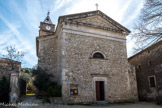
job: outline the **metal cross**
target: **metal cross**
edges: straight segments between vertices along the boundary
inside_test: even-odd
[[[98,5],[99,7],[98,3],[94,4],[96,5],[96,10],[98,10]]]

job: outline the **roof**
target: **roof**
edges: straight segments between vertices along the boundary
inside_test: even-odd
[[[21,64],[21,62],[16,61],[6,58],[0,58],[0,63],[9,63],[7,62],[12,61],[18,64]]]
[[[52,22],[49,16],[50,11],[49,13],[48,11],[47,16],[44,20],[43,22],[45,23],[52,24]]]
[[[129,60],[142,53],[146,51],[147,50],[149,50],[158,45],[161,45],[162,44],[162,40],[161,40],[156,43],[151,45],[145,49],[139,52],[132,56],[128,58]]]
[[[117,27],[120,31],[116,31],[117,32],[125,33],[129,34],[130,32],[130,30],[129,30],[114,20],[99,10],[95,10],[97,11],[93,11],[80,13],[73,14],[61,16],[59,17],[58,22],[67,22],[75,24],[83,25],[87,25],[86,24],[75,22],[77,21],[73,21],[73,19],[85,18],[91,16],[99,15],[100,16],[107,21],[113,25],[113,26]],[[103,28],[105,30],[112,31],[114,31],[113,29],[109,28]],[[86,26],[94,27],[95,26],[89,25]],[[102,29],[101,27],[97,27],[101,29]]]

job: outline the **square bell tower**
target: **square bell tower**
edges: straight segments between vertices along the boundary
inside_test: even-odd
[[[39,36],[49,35],[54,34],[55,28],[55,26],[52,22],[49,16],[50,11],[49,13],[48,11],[47,16],[43,22],[40,22],[40,24],[39,29],[40,27],[39,32]]]

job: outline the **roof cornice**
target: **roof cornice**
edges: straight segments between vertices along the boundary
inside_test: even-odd
[[[114,20],[99,10],[95,10],[97,11],[93,11],[80,13],[73,14],[62,16],[59,17],[58,22],[68,22],[74,24],[83,25],[91,27],[93,27],[97,28],[106,30],[110,31],[121,32],[119,33],[129,34],[130,32],[130,30],[129,30]],[[73,21],[73,19],[85,18],[91,16],[96,16],[94,15],[98,15],[100,16],[104,19],[110,23],[114,26],[118,28],[120,30],[114,30],[111,28],[112,29],[108,28],[102,27],[97,26],[95,27],[95,25],[87,24],[83,24],[85,23]]]

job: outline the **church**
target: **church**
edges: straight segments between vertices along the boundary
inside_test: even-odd
[[[135,68],[131,66],[128,62],[127,57],[126,40],[126,36],[131,32],[126,28],[105,14],[99,10],[93,11],[73,14],[61,16],[58,19],[58,23],[56,27],[55,26],[50,18],[49,13],[43,22],[40,22],[39,36],[36,37],[36,49],[38,60],[38,66],[48,69],[50,73],[54,75],[54,79],[53,80],[62,85],[62,101],[69,103],[81,103],[110,102],[121,102],[136,101],[138,100],[137,91],[136,77],[135,72]]]

